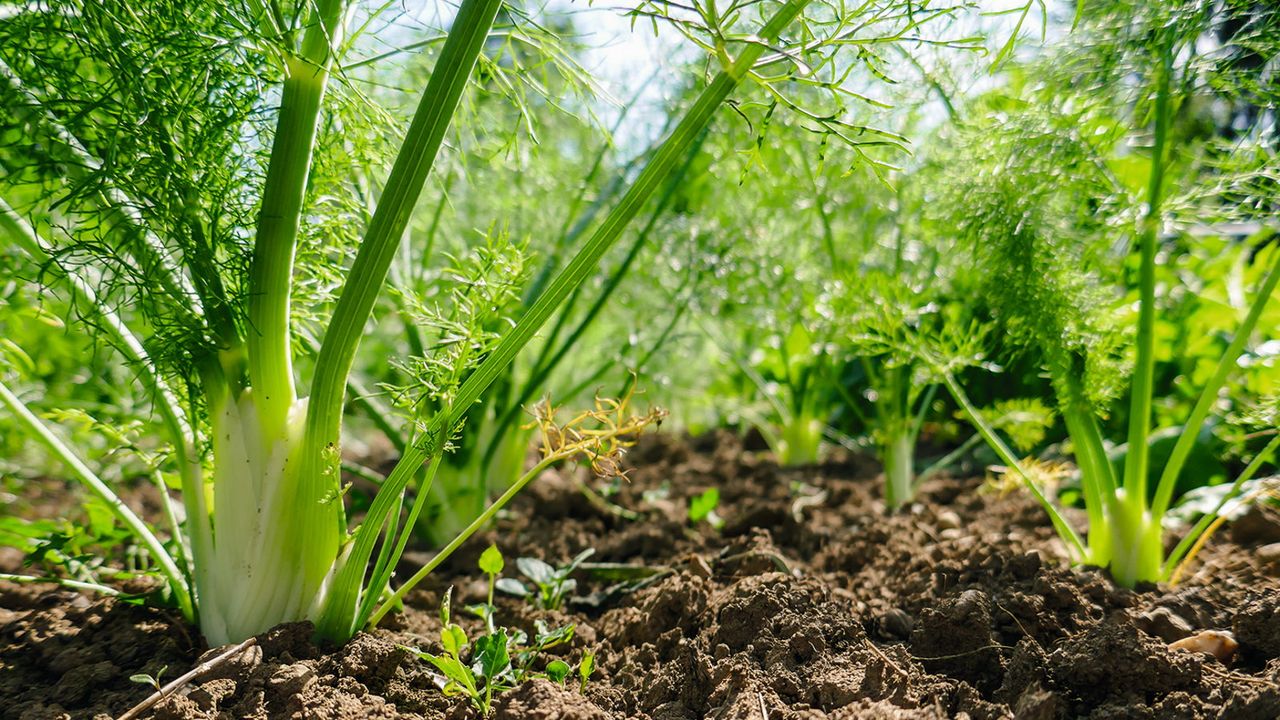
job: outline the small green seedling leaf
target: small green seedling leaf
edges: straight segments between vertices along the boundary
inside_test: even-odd
[[[505,593],[519,597],[528,598],[532,592],[521,582],[514,578],[500,578],[495,585],[496,589]]]
[[[561,574],[566,576],[576,569],[582,563],[596,553],[594,548],[587,548],[574,557],[567,566],[561,570]]]
[[[501,573],[504,568],[505,564],[503,557],[497,546],[491,544],[481,555],[479,561],[479,568],[488,575],[497,575]]]
[[[530,557],[522,557],[517,560],[517,566],[520,572],[536,584],[540,586],[549,584],[553,582],[555,578],[555,569],[547,563],[539,559]]]
[[[573,637],[576,625],[572,624],[559,627],[552,630],[548,630],[545,623],[540,620],[535,622],[537,633],[535,640],[535,646],[539,649],[546,649],[561,644],[569,642]]]
[[[557,659],[548,663],[546,667],[546,673],[549,679],[558,684],[563,684],[572,669],[570,665],[562,660]]]
[[[509,593],[530,599],[537,608],[551,610],[560,608],[566,595],[577,589],[577,581],[570,577],[584,561],[594,554],[594,548],[588,548],[578,553],[569,563],[557,568],[537,558],[528,557],[518,558],[516,562],[519,570],[532,583],[532,587],[515,581],[503,583],[505,587],[499,588]]]
[[[450,608],[453,589],[452,586],[446,590],[441,602],[440,614],[439,614],[442,625],[447,626],[450,624]]]
[[[486,620],[492,615],[492,606],[486,603],[479,603],[466,606],[465,610],[469,613],[482,620]]]
[[[421,655],[444,675],[447,681],[441,691],[447,696],[465,695],[473,699],[477,698],[479,694],[474,673],[456,658],[452,657],[430,655],[425,653]]]
[[[440,634],[440,641],[444,651],[440,656],[407,647],[402,648],[429,663],[439,672],[433,676],[436,684],[446,696],[466,696],[482,717],[488,717],[495,694],[507,691],[534,677],[545,677],[563,685],[574,671],[574,667],[559,659],[548,659],[542,672],[532,669],[542,662],[540,656],[546,649],[568,643],[573,639],[575,626],[571,624],[550,630],[544,621],[535,621],[535,635],[532,644],[524,631],[499,627],[494,620],[493,591],[498,584],[494,572],[502,569],[502,556],[492,547],[481,556],[480,566],[489,576],[489,603],[467,606],[466,610],[480,616],[485,622],[483,633],[470,641],[464,629],[450,621],[452,588],[444,593],[440,614],[443,624]],[[560,588],[575,565],[591,554],[584,551],[569,566],[553,571],[552,578]],[[522,583],[506,583],[508,589],[533,595]],[[586,674],[590,675],[594,661],[589,659]],[[579,675],[584,671],[579,663]]]
[[[483,636],[477,639],[475,645],[475,661],[472,667],[491,684],[507,672],[510,667],[510,657],[508,649],[509,638],[505,629],[498,629],[494,634]]]
[[[719,504],[720,497],[718,488],[713,487],[690,499],[689,508],[689,519],[692,524],[696,524],[705,520],[718,530],[723,525],[723,521],[715,512]]]
[[[595,669],[595,654],[590,650],[585,650],[579,663],[578,668],[578,674],[580,681],[580,692],[584,693],[589,679]]]
[[[153,688],[158,692],[162,689],[160,678],[168,668],[164,665],[154,676],[146,673],[140,673],[132,675],[128,678],[132,682],[147,685]]]
[[[459,626],[455,624],[451,624],[444,627],[441,631],[440,639],[444,650],[451,656],[458,657],[466,647],[468,640],[464,630]]]

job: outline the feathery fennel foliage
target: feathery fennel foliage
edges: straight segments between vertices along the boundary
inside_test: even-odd
[[[1274,127],[1258,126],[1230,149],[1211,143],[1201,155],[1189,121],[1198,103],[1233,101],[1258,89],[1226,84],[1218,63],[1247,52],[1254,42],[1274,43],[1276,17],[1262,17],[1205,57],[1191,51],[1219,19],[1214,9],[1195,2],[1153,5],[1117,2],[1091,13],[1069,48],[1040,66],[1050,80],[1026,87],[1021,97],[989,99],[986,114],[964,131],[946,198],[959,233],[971,244],[998,321],[1014,342],[1036,350],[1052,382],[1073,446],[1089,521],[1087,541],[1081,540],[1042,495],[1036,491],[1076,558],[1108,569],[1124,585],[1166,579],[1205,526],[1197,525],[1168,556],[1163,547],[1163,523],[1179,476],[1205,420],[1219,402],[1219,392],[1253,334],[1280,277],[1280,255],[1270,228],[1251,238],[1262,273],[1245,306],[1238,309],[1238,327],[1181,428],[1164,467],[1150,468],[1156,315],[1162,310],[1155,282],[1157,264],[1172,246],[1164,238],[1197,223],[1222,219],[1267,219],[1264,189],[1276,166],[1258,158],[1275,156],[1264,148],[1274,140]],[[1115,468],[1103,440],[1102,422],[1120,398],[1127,399],[1128,450]],[[1008,466],[1017,467],[1016,459],[970,405],[954,376],[946,384]],[[1115,272],[1131,257],[1137,270],[1136,317],[1124,310]],[[1062,99],[1062,81],[1068,77],[1076,91]],[[1046,103],[1050,87],[1058,95]]]

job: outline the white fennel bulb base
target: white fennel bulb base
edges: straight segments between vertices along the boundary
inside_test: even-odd
[[[252,391],[247,390],[236,400],[229,400],[213,413],[213,536],[211,561],[198,579],[200,627],[212,645],[241,641],[281,623],[304,619],[319,602],[325,578],[306,578],[304,556],[309,550],[293,540],[298,518],[310,509],[297,494],[307,408],[306,399],[294,402],[281,428],[264,428]]]

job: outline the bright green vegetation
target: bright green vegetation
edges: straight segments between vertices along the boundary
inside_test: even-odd
[[[1167,578],[1204,526],[1195,529],[1166,557],[1162,530],[1180,477],[1210,415],[1218,411],[1221,391],[1259,328],[1274,336],[1275,312],[1260,326],[1280,278],[1280,252],[1271,241],[1275,231],[1264,225],[1243,242],[1251,269],[1235,282],[1234,310],[1219,327],[1226,345],[1205,350],[1214,370],[1190,380],[1182,391],[1195,400],[1170,419],[1177,423],[1172,448],[1157,460],[1153,451],[1157,355],[1156,318],[1165,311],[1156,290],[1159,256],[1180,252],[1176,245],[1160,250],[1166,232],[1210,219],[1241,221],[1256,218],[1254,206],[1268,204],[1256,173],[1275,161],[1257,157],[1267,137],[1243,137],[1233,146],[1203,145],[1175,118],[1187,116],[1209,88],[1232,93],[1230,80],[1188,53],[1216,21],[1208,8],[1116,8],[1092,18],[1078,33],[1096,40],[1058,70],[1088,81],[1068,97],[1058,88],[1065,110],[1033,105],[1000,107],[998,142],[991,142],[991,120],[974,124],[984,139],[965,148],[971,164],[1001,169],[960,179],[952,186],[966,210],[959,228],[987,273],[986,294],[1010,339],[1034,351],[1048,376],[1080,471],[1080,490],[1089,519],[1088,537],[1082,540],[1047,502],[1046,507],[1073,553],[1086,562],[1107,568],[1125,586]],[[1125,453],[1110,458],[1100,421],[1127,395]],[[1129,307],[1109,313],[1107,258],[1124,261],[1130,273]],[[982,427],[954,376],[946,383],[971,418]],[[1018,464],[988,427],[981,431],[1009,466]],[[1142,29],[1136,37],[1116,28],[1122,14]],[[1139,80],[1129,89],[1117,88],[1113,82],[1120,72]],[[1032,98],[1041,90],[1029,87],[1024,93]]]
[[[241,640],[288,620],[311,619],[322,638],[341,642],[398,609],[409,591],[547,470],[560,472],[598,506],[629,522],[640,516],[611,502],[623,478],[621,456],[642,431],[669,416],[678,430],[736,429],[796,474],[836,453],[869,452],[881,461],[885,512],[908,509],[930,477],[1001,467],[1039,500],[1074,560],[1106,568],[1120,585],[1169,580],[1227,510],[1257,499],[1276,466],[1280,357],[1277,88],[1280,15],[1261,3],[1083,2],[1073,14],[1027,1],[987,14],[969,2],[641,2],[627,10],[638,29],[657,29],[671,61],[610,98],[587,70],[579,14],[472,0],[410,23],[376,2],[52,1],[0,12],[0,495],[57,477],[79,486],[80,511],[36,520],[18,500],[0,520],[0,542],[22,549],[32,572],[4,580],[53,583],[176,608],[214,644]],[[486,633],[471,641],[444,609],[444,654],[426,657],[483,713],[496,692],[532,676],[535,655],[563,636],[520,638],[493,622],[493,587],[553,610],[568,600],[586,553],[558,568],[530,557],[515,561],[525,579],[503,578],[496,550],[482,562],[492,591],[478,614]],[[690,523],[721,525],[719,488],[708,488],[688,505]],[[408,577],[395,576],[408,547],[423,544],[438,552]],[[157,590],[127,597],[119,581],[149,575]],[[1043,482],[1045,462],[1072,468],[1061,486]],[[551,663],[535,672],[566,683],[574,668]],[[1067,505],[1083,507],[1089,526],[1069,523]],[[137,497],[153,498],[160,510],[143,516]]]
[[[725,523],[716,512],[720,499],[719,488],[712,487],[697,495],[690,498],[688,512],[689,522],[695,525],[704,521],[717,530]]]
[[[546,610],[555,610],[560,609],[568,594],[576,589],[578,583],[571,576],[585,560],[595,553],[594,548],[588,548],[574,557],[562,566],[555,567],[538,558],[522,557],[517,559],[516,564],[519,571],[527,580],[527,584],[515,578],[504,578],[498,581],[497,588],[505,593],[528,599],[535,608]]]
[[[536,621],[536,632],[531,639],[527,633],[498,625],[493,601],[495,589],[505,565],[501,552],[492,544],[480,557],[478,565],[488,580],[487,602],[465,608],[482,622],[482,633],[470,639],[463,627],[453,621],[451,611],[452,589],[446,593],[440,608],[442,654],[436,655],[411,648],[406,648],[432,665],[446,678],[442,691],[447,696],[463,696],[484,717],[489,716],[495,694],[511,689],[531,679],[540,677],[562,685],[572,676],[578,680],[579,691],[583,693],[594,668],[594,655],[586,650],[574,666],[559,658],[545,659],[543,652],[572,641],[575,625],[568,625],[551,629],[542,620]]]
[[[915,158],[905,161],[806,140],[793,118],[776,119],[767,130],[777,139],[746,152],[738,191],[690,189],[697,204],[688,220],[732,269],[708,288],[695,319],[703,353],[723,369],[701,383],[707,399],[673,414],[692,423],[735,424],[758,432],[782,464],[813,462],[820,444],[872,451],[884,466],[884,502],[889,509],[910,505],[922,481],[946,469],[1001,465],[1039,499],[1076,561],[1106,567],[1121,585],[1166,580],[1229,501],[1274,466],[1280,308],[1274,300],[1280,267],[1274,220],[1276,181],[1275,85],[1266,79],[1280,21],[1274,12],[1252,4],[1084,2],[1075,16],[1045,19],[1062,37],[1035,52],[998,52],[995,87],[966,91],[965,64],[950,57],[946,67],[894,65],[895,72],[923,80],[923,88],[886,95],[900,108],[890,129],[912,139]],[[1213,503],[1183,529],[1171,517],[1181,495],[1205,484],[1221,484]],[[1064,486],[1048,486],[1037,471],[1041,460],[1074,464]],[[1089,527],[1072,527],[1059,509],[1067,503],[1084,506]],[[1179,533],[1173,551],[1164,550],[1170,528]]]
[[[23,282],[44,284],[71,332],[88,334],[93,352],[112,354],[141,392],[127,407],[107,404],[69,444],[48,401],[76,400],[27,371],[40,349],[7,341],[0,396],[8,426],[41,446],[54,471],[76,480],[146,554],[138,571],[156,574],[167,598],[215,644],[240,640],[287,620],[312,619],[321,637],[342,642],[395,607],[406,592],[545,468],[584,455],[599,474],[618,474],[616,453],[659,414],[627,415],[637,372],[665,347],[675,324],[645,339],[634,362],[606,362],[566,394],[577,399],[612,368],[621,392],[561,427],[546,403],[536,415],[544,449],[534,469],[523,468],[530,434],[522,417],[547,389],[548,379],[589,335],[693,165],[717,130],[726,102],[753,127],[793,116],[832,142],[862,153],[902,138],[849,120],[853,107],[880,105],[841,84],[856,67],[874,66],[903,39],[965,50],[974,41],[945,39],[960,7],[888,3],[845,8],[797,1],[635,7],[633,17],[673,29],[706,57],[703,69],[670,88],[682,95],[653,145],[620,164],[594,123],[557,118],[594,112],[588,79],[552,27],[496,0],[465,0],[435,34],[380,53],[376,29],[395,35],[376,7],[340,0],[212,5],[181,0],[136,5],[114,2],[33,4],[0,17],[5,181],[0,187],[6,256]],[[534,232],[507,203],[523,204],[521,166],[483,178],[499,190],[471,186],[476,161],[537,142],[543,114],[552,116],[549,134],[580,151],[547,176],[588,168],[553,233]],[[386,435],[399,457],[387,475],[345,463],[374,488],[354,500],[343,477],[344,424],[352,418]],[[164,528],[153,527],[123,500],[109,466],[116,451],[140,457],[164,504]],[[819,423],[801,390],[782,442],[797,462],[817,457]],[[442,554],[392,592],[392,575],[421,518]],[[66,575],[49,579],[105,587],[108,579],[18,532],[17,544]],[[445,211],[454,197],[484,218],[468,217],[459,238],[442,237]],[[120,418],[143,422],[150,437],[135,446],[107,430]],[[601,261],[625,234],[629,255],[597,278]],[[392,111],[404,98],[384,88],[388,81],[413,87],[403,117]],[[600,426],[575,440],[563,434],[590,422]],[[105,435],[113,450],[95,459],[94,444]],[[347,505],[357,503],[362,520],[352,527]],[[637,217],[650,219],[628,236]]]

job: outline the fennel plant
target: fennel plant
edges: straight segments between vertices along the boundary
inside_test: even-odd
[[[1143,7],[1113,2],[1087,20],[1076,50],[1054,58],[1058,72],[1076,80],[1076,102],[1054,109],[1015,98],[989,99],[988,117],[968,128],[963,153],[971,166],[955,173],[948,207],[963,208],[956,221],[960,234],[973,243],[994,311],[1009,338],[1037,352],[1052,384],[1072,444],[1090,525],[1083,540],[1038,489],[1033,487],[1074,557],[1108,569],[1122,586],[1167,579],[1213,517],[1207,515],[1166,554],[1163,531],[1178,479],[1207,419],[1222,402],[1220,392],[1255,333],[1280,280],[1280,250],[1266,225],[1249,242],[1258,280],[1236,311],[1238,324],[1176,433],[1177,439],[1163,467],[1151,467],[1156,321],[1163,305],[1155,282],[1157,266],[1173,244],[1167,238],[1197,221],[1258,218],[1275,150],[1254,152],[1268,141],[1261,127],[1232,148],[1195,147],[1179,132],[1178,119],[1194,109],[1193,100],[1216,91],[1228,96],[1247,87],[1232,81],[1234,69],[1189,51],[1217,20],[1214,9],[1193,2]],[[1127,453],[1113,464],[1102,425],[1130,367],[1126,421]],[[1026,477],[1016,458],[972,404],[953,373],[943,375],[947,387],[1002,460]],[[1136,317],[1125,313],[1108,283],[1116,263],[1128,259],[1137,267]],[[1221,57],[1275,37],[1244,32],[1220,50]],[[1233,483],[1233,493],[1256,471],[1268,448]],[[1141,80],[1128,88],[1112,82],[1121,73]],[[1138,156],[1120,150],[1127,142],[1142,148]],[[1034,100],[1043,87],[1026,90]]]
[[[175,605],[215,644],[238,641],[285,621],[311,619],[320,637],[340,642],[393,609],[408,590],[551,461],[554,453],[514,484],[425,568],[386,596],[413,525],[431,494],[431,484],[463,422],[543,325],[582,284],[623,231],[669,181],[736,89],[747,80],[766,99],[734,105],[746,117],[780,109],[799,113],[817,130],[858,143],[867,129],[842,120],[844,103],[861,97],[840,87],[840,48],[896,42],[958,12],[957,6],[891,2],[848,10],[798,1],[678,6],[646,2],[631,12],[638,18],[669,24],[705,51],[712,69],[694,98],[611,205],[564,252],[570,259],[530,294],[515,325],[484,338],[467,338],[434,359],[427,410],[414,418],[412,438],[356,528],[348,528],[340,469],[343,418],[356,353],[422,192],[503,5],[500,0],[462,0],[445,37],[416,47],[440,46],[412,118],[377,193],[343,184],[360,180],[341,137],[357,99],[343,58],[369,19],[349,0],[292,3],[269,0],[227,5],[165,0],[138,6],[121,0],[87,3],[69,0],[22,7],[0,18],[3,133],[24,140],[2,154],[10,176],[1,189],[5,236],[38,264],[57,268],[50,280],[74,295],[85,325],[121,354],[152,398],[155,425],[170,445],[186,519],[169,547],[7,383],[0,383],[0,404],[126,526],[155,562]],[[332,200],[344,192],[362,195],[372,214],[325,218],[359,204]],[[808,108],[788,94],[795,88],[815,89],[824,105]],[[297,314],[319,309],[314,337],[298,330]]]

